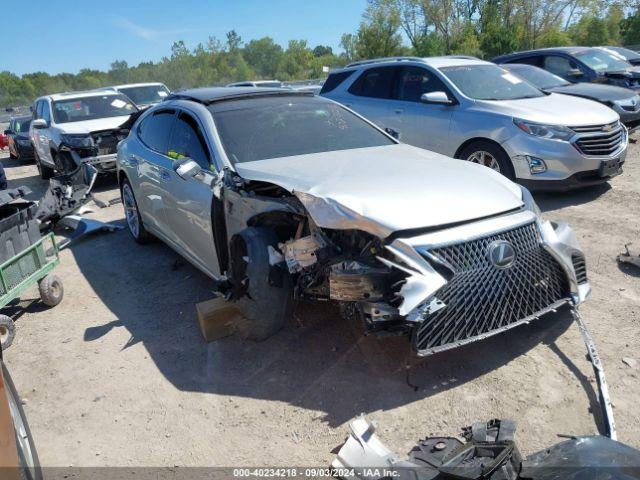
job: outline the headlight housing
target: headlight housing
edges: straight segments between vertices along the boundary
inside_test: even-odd
[[[542,213],[539,207],[535,201],[532,195],[528,189],[522,186],[520,186],[522,193],[522,200],[524,204],[524,208],[532,212],[542,220]]]
[[[93,140],[91,136],[87,134],[62,134],[61,139],[62,143],[70,147],[75,148],[90,148],[94,146]]]
[[[549,139],[567,141],[575,135],[574,131],[565,126],[559,125],[548,125],[531,122],[520,119],[514,118],[513,121],[516,126],[523,131],[528,134],[539,137]]]

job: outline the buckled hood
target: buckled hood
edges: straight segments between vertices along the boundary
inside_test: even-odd
[[[263,181],[276,184],[295,194],[305,206],[316,223],[327,228],[360,229],[382,236],[403,230],[440,226],[473,220],[498,214],[518,208],[523,205],[520,187],[498,173],[486,167],[451,158],[404,144],[318,153],[235,164],[235,168],[239,175],[248,180]]]

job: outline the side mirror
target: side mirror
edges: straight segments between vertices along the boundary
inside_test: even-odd
[[[392,128],[387,127],[383,129],[385,130],[384,131],[391,136],[396,139],[399,140],[401,136],[400,132],[397,131]]]
[[[182,179],[187,180],[194,177],[202,171],[201,167],[193,160],[189,158],[183,158],[180,162],[176,162],[174,166],[174,170]]]
[[[44,119],[36,119],[31,122],[31,126],[35,129],[41,129],[48,128],[49,125],[47,123]]]
[[[574,69],[570,69],[566,74],[567,76],[572,77],[580,77],[584,75],[584,74],[581,70],[577,68],[572,68]]]
[[[422,94],[420,99],[422,103],[431,104],[443,104],[448,105],[452,104],[452,102],[444,91],[436,91],[434,92],[430,92]]]

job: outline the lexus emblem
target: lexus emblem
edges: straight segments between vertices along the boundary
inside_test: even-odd
[[[514,247],[510,242],[503,240],[498,240],[491,243],[488,248],[488,257],[490,261],[496,268],[505,269],[510,267],[516,259],[516,253]]]

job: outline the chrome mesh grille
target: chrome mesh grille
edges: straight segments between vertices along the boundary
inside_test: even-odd
[[[509,231],[463,243],[430,249],[429,252],[450,266],[454,273],[450,281],[435,294],[447,306],[426,317],[417,327],[414,339],[417,349],[423,353],[432,353],[489,333],[508,328],[517,322],[530,318],[564,302],[570,295],[568,279],[561,266],[541,245],[537,226],[533,223]],[[488,257],[489,244],[497,240],[505,240],[511,243],[516,253],[516,257],[512,265],[505,269],[496,268]]]

